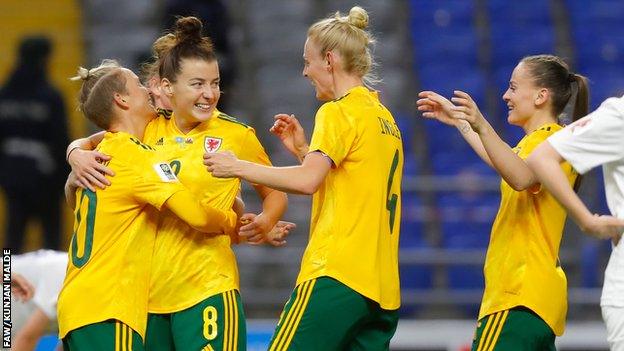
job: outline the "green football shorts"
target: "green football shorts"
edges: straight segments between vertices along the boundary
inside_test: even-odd
[[[189,308],[181,311],[168,314],[148,314],[148,321],[145,346],[147,351],[197,350],[206,351],[246,351],[246,326],[242,303],[238,291],[231,290],[226,292],[212,296]]]
[[[319,277],[302,283],[296,287],[285,306],[271,341],[269,351],[300,350],[388,350],[390,341],[396,329],[398,321],[398,310],[383,310],[377,302],[368,299],[342,283],[332,278],[326,277]]]
[[[536,314],[532,311],[524,307],[517,307],[510,309],[494,313],[483,318],[478,322],[475,336],[472,346],[472,351],[555,351],[555,335],[549,326]]]

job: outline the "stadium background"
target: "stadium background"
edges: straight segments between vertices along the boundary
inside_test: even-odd
[[[462,350],[470,343],[483,285],[481,269],[493,219],[498,205],[498,176],[484,165],[453,129],[421,118],[415,111],[415,96],[419,90],[432,89],[449,96],[454,88],[469,91],[502,137],[514,145],[522,135],[521,129],[506,124],[507,110],[501,98],[512,70],[519,59],[528,54],[553,53],[565,58],[575,72],[589,76],[592,109],[607,97],[624,93],[624,1],[618,0],[386,0],[333,0],[223,0],[228,12],[215,17],[227,20],[225,29],[206,23],[208,30],[223,30],[228,43],[227,54],[220,61],[222,71],[232,72],[231,83],[225,89],[223,111],[254,126],[276,165],[287,165],[295,162],[268,132],[274,113],[295,113],[310,133],[317,102],[308,81],[301,76],[303,44],[307,27],[317,19],[337,10],[344,12],[357,3],[369,11],[371,28],[378,39],[375,55],[380,65],[378,72],[383,81],[376,87],[395,117],[402,131],[405,153],[401,239],[402,319],[392,348],[410,350]],[[213,1],[121,0],[32,0],[26,1],[0,0],[0,82],[4,82],[14,64],[16,44],[24,34],[45,33],[53,39],[55,49],[50,69],[52,81],[65,94],[71,138],[82,136],[94,130],[74,108],[78,85],[67,81],[78,65],[94,66],[103,58],[117,58],[134,69],[171,18],[165,13],[178,5],[201,9]],[[243,295],[250,324],[250,350],[270,334],[281,307],[290,293],[308,235],[309,198],[290,195],[290,207],[285,219],[299,224],[285,248],[237,247]],[[569,329],[558,345],[565,350],[606,350],[599,306],[603,272],[610,249],[609,244],[585,237],[574,224],[567,223],[560,256],[569,281]],[[595,212],[606,213],[600,173],[594,171],[584,179],[581,194]],[[41,243],[36,222],[28,230],[27,249],[37,249]],[[71,213],[67,209],[64,216],[65,246],[71,234]],[[246,189],[244,197],[249,209],[259,209],[256,196]],[[4,211],[0,211],[0,226],[4,229]]]

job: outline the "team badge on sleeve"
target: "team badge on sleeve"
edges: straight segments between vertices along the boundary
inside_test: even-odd
[[[204,147],[206,152],[216,152],[220,147],[222,143],[222,139],[220,138],[210,137],[206,136],[204,142]]]
[[[158,163],[153,165],[154,169],[160,178],[165,182],[178,182],[178,180],[173,171],[168,163]]]

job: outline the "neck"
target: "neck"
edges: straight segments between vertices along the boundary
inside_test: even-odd
[[[527,135],[536,130],[540,127],[546,124],[556,123],[556,117],[551,114],[551,113],[546,111],[538,110],[522,127]]]
[[[141,118],[133,118],[127,115],[122,117],[115,120],[108,129],[107,131],[112,132],[123,132],[127,133],[136,137],[140,140],[142,140],[144,135],[145,129],[147,124],[145,119]]]
[[[174,110],[174,121],[177,127],[183,134],[187,134],[188,133],[198,125],[202,122],[186,117],[181,114],[176,114]]]
[[[340,71],[336,71],[333,73],[334,91],[334,100],[343,96],[351,89],[358,86],[364,86],[363,81],[361,77],[350,74]]]

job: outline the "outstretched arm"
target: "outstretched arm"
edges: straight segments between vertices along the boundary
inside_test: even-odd
[[[609,216],[604,216],[593,215],[585,205],[569,184],[566,176],[559,164],[565,161],[561,155],[546,141],[539,145],[527,159],[528,166],[532,169],[538,179],[569,213],[571,217],[584,232],[602,239],[610,238],[618,241],[624,230],[624,220]]]
[[[424,91],[419,93],[420,98],[417,102],[418,110],[422,112],[423,117],[431,119],[435,119],[450,126],[456,127],[466,141],[473,149],[482,160],[492,167],[494,167],[477,133],[473,131],[468,122],[454,117],[455,112],[453,103],[444,97],[432,91]]]
[[[524,160],[517,155],[507,143],[502,140],[491,125],[484,117],[469,94],[462,91],[454,91],[454,96],[451,100],[453,104],[444,102],[438,97],[428,92],[427,98],[439,104],[438,110],[431,111],[430,104],[419,103],[419,109],[427,113],[425,117],[436,118],[433,114],[444,115],[446,120],[455,119],[468,124],[474,133],[462,133],[464,137],[480,156],[497,171],[506,182],[516,191],[522,191],[530,188],[538,183],[534,175]],[[480,143],[475,141],[475,136],[479,139]],[[485,151],[485,155],[481,153],[481,148]],[[457,127],[465,129],[465,125]],[[426,106],[421,109],[420,106]]]
[[[222,178],[237,177],[253,183],[260,184],[285,192],[310,195],[315,193],[326,177],[332,165],[331,160],[326,156],[319,152],[310,152],[304,159],[302,164],[298,166],[284,167],[273,167],[265,166],[237,159],[233,153],[229,152],[204,153],[204,163],[213,176]]]

